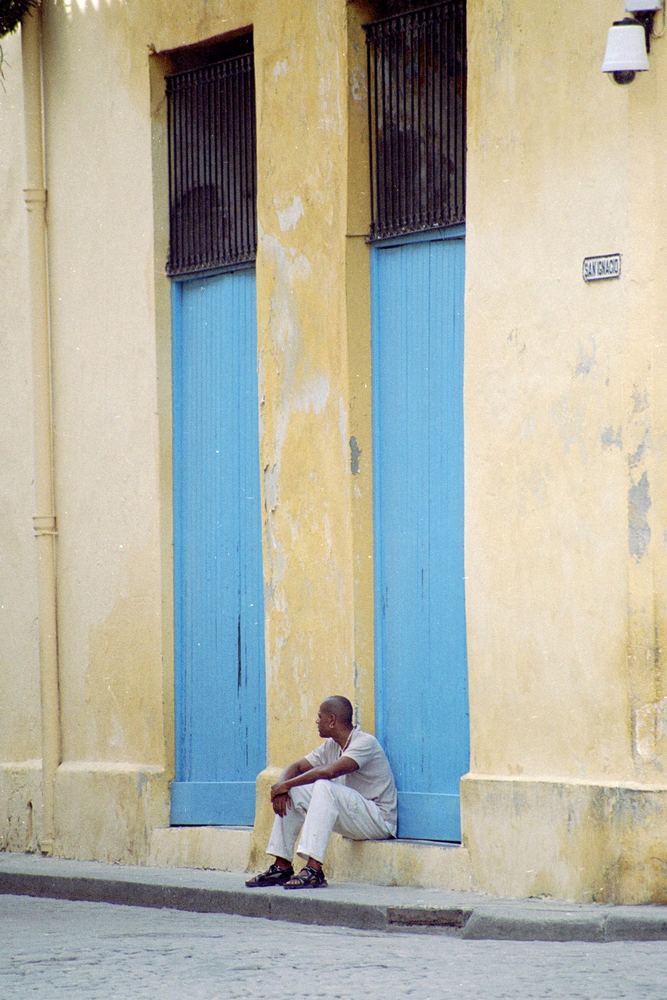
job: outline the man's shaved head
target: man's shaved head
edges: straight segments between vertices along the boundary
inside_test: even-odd
[[[345,726],[353,726],[353,707],[350,701],[346,697],[338,695],[334,695],[327,698],[322,702],[321,709],[335,716],[338,722]]]

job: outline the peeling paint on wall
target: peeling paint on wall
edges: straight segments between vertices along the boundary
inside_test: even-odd
[[[264,485],[265,507],[267,513],[274,513],[278,505],[279,487],[277,470],[277,466],[274,464],[264,466]]]
[[[304,213],[304,208],[302,200],[299,195],[295,195],[288,206],[281,211],[276,207],[280,228],[282,232],[293,230]]]
[[[667,736],[667,697],[659,701],[640,706],[633,713],[633,740],[635,752],[646,759],[655,758],[663,749],[661,743]]]
[[[600,438],[603,447],[608,448],[616,447],[620,450],[623,446],[621,428],[615,429],[613,427],[609,426],[602,431]]]
[[[565,452],[569,452],[574,445],[581,440],[583,433],[583,416],[580,410],[574,408],[570,394],[555,402],[552,408],[553,418],[558,429]]]
[[[635,451],[635,452],[628,456],[629,469],[635,468],[640,462],[643,457],[647,447],[649,438],[649,431],[646,430],[642,439]]]
[[[351,456],[351,471],[353,475],[359,475],[360,458],[362,451],[359,447],[356,437],[352,436],[349,440]]]
[[[335,84],[341,75],[340,61],[341,55],[339,48],[335,45],[336,29],[336,10],[327,0],[318,0],[316,7],[317,32],[322,44],[329,53],[329,58],[333,60],[333,65],[329,67],[327,72],[321,75],[318,82],[319,111],[320,117],[320,128],[329,132],[342,132],[344,125],[344,120],[340,88]]]
[[[279,502],[279,470],[277,464],[267,465],[263,468],[264,478],[264,503],[266,515],[265,522],[267,543],[265,552],[270,568],[266,576],[264,597],[265,601],[265,607],[272,607],[285,611],[285,596],[280,587],[286,571],[287,562],[283,548],[276,536],[274,529],[272,516],[278,508]]]
[[[634,385],[632,394],[633,406],[633,413],[639,413],[645,411],[648,407],[648,398],[646,390],[640,391],[639,387],[635,386]]]
[[[647,516],[651,503],[648,477],[645,471],[639,482],[630,486],[628,497],[628,518],[629,550],[632,557],[637,561],[641,560],[645,553],[649,543],[651,534]]]
[[[304,382],[293,403],[293,411],[298,411],[306,413],[311,412],[318,414],[322,413],[328,400],[330,389],[330,383],[328,378],[323,375],[318,375]]]
[[[596,363],[596,347],[595,342],[591,339],[590,344],[585,347],[582,345],[579,346],[579,356],[576,368],[576,375],[585,375],[589,374]]]
[[[351,75],[350,86],[350,90],[352,98],[355,102],[360,102],[365,101],[367,92],[365,75],[361,71],[356,68],[354,68]]]

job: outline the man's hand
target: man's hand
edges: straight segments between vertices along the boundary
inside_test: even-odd
[[[291,801],[289,796],[286,792],[284,795],[277,796],[272,799],[272,806],[275,814],[279,816],[284,817],[291,805]]]
[[[278,782],[271,787],[271,800],[274,813],[279,816],[284,817],[291,805],[289,794],[283,782]]]
[[[359,767],[358,763],[351,757],[343,755],[331,765],[312,767],[309,761],[304,758],[290,765],[283,773],[280,781],[271,786],[270,794],[273,811],[277,816],[284,817],[292,804],[288,791],[293,787],[315,783],[318,779],[331,780],[356,771]]]

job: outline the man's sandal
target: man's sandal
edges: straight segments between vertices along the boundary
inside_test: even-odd
[[[305,865],[298,874],[292,876],[289,880],[284,883],[284,888],[288,890],[310,888],[317,888],[326,887],[328,883],[325,878],[323,871],[307,865]]]
[[[267,887],[283,885],[295,874],[291,865],[286,868],[282,868],[274,863],[265,871],[258,874],[245,882],[246,887],[254,888],[257,887]]]

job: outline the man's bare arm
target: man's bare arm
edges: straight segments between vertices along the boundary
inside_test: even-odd
[[[289,765],[282,773],[280,780],[277,784],[294,778],[310,770],[312,766],[305,757]],[[273,810],[276,815],[284,816],[291,805],[287,791],[279,795],[274,795],[274,789],[278,786],[274,784],[271,789],[271,798]]]
[[[272,786],[271,791],[272,801],[287,794],[292,787],[313,783],[321,779],[330,780],[348,773],[352,773],[358,769],[358,764],[350,757],[342,756],[337,761],[325,766],[312,767],[305,759],[299,763],[305,762],[309,767],[305,770],[301,770],[294,774],[287,775],[287,770],[284,774],[282,780]],[[292,765],[288,770],[296,765]]]
[[[285,769],[282,774],[280,780],[283,781],[293,778],[310,770],[312,766],[306,758],[302,758],[289,765]]]

